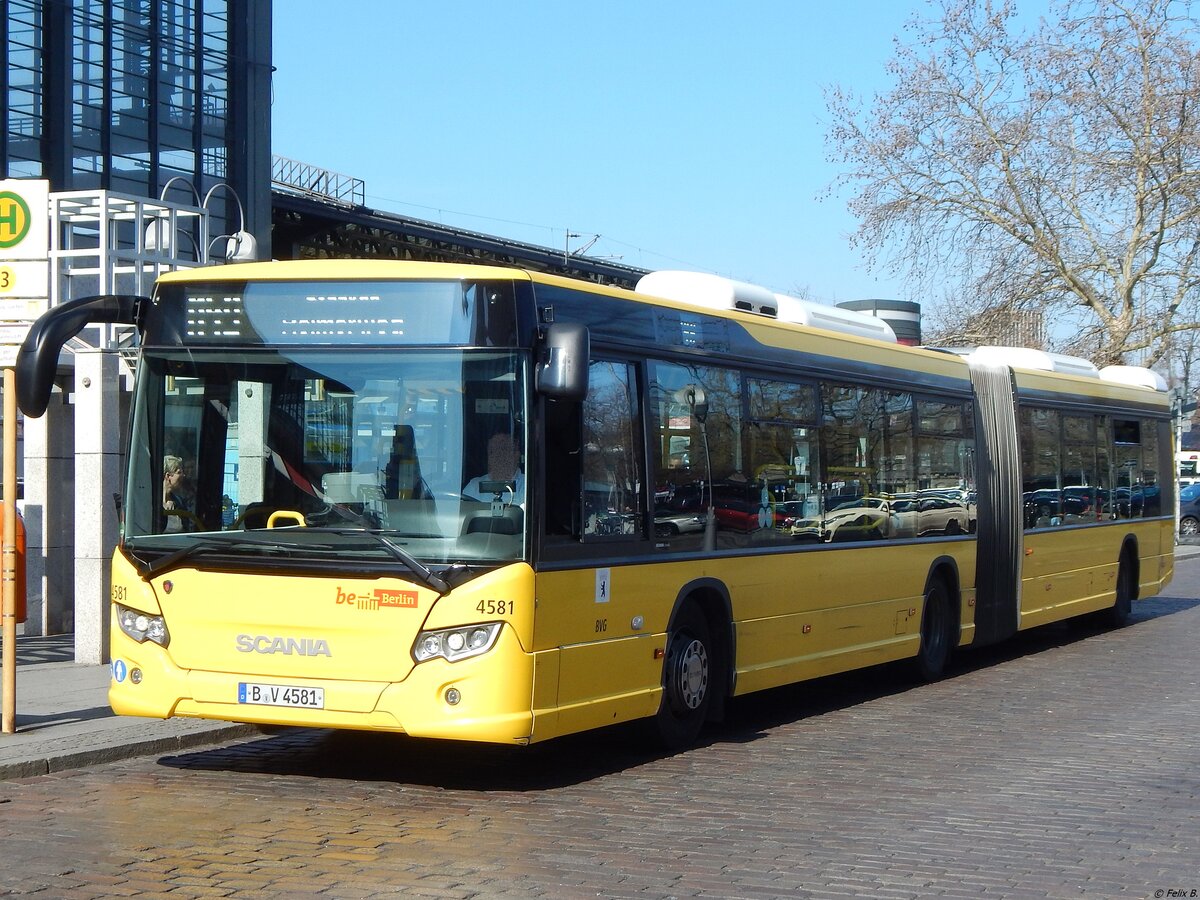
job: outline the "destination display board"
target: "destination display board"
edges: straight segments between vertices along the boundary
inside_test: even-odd
[[[245,345],[467,345],[500,341],[511,343],[516,331],[511,285],[442,281],[436,282],[232,282],[162,284],[145,314],[145,343],[156,345],[224,346]]]

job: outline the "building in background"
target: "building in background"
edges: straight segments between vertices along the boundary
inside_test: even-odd
[[[208,259],[210,236],[246,231],[257,240],[257,257],[269,258],[271,230],[270,92],[271,86],[271,0],[1,0],[0,36],[6,63],[0,84],[0,172],[5,179],[45,179],[50,191],[49,303],[94,293],[141,291],[161,269],[171,267],[185,243],[193,266]],[[108,327],[85,330],[60,357],[55,400],[42,418],[22,423],[23,505],[29,536],[27,633],[76,632],[76,658],[99,662],[107,651],[107,563],[116,535],[115,493],[119,491],[124,447],[120,445],[136,348]],[[156,200],[203,212],[199,217],[178,217]],[[152,241],[145,220],[168,212],[170,221],[160,220]],[[9,303],[0,317],[24,319],[19,304]]]
[[[0,163],[6,177],[45,178],[53,191],[100,189],[156,199],[174,176],[181,176],[203,197],[216,183],[230,184],[244,205],[246,222],[241,225],[229,192],[217,192],[207,207],[218,230],[233,231],[243,227],[258,238],[261,255],[270,256],[270,150],[271,0],[6,0],[3,39],[6,57]]]

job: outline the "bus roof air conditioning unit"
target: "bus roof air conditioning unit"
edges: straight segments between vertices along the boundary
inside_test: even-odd
[[[1100,372],[1094,364],[1082,358],[1028,348],[996,346],[979,346],[965,356],[979,363],[1004,365],[1028,369],[1055,372],[1096,379],[1100,378]]]
[[[897,344],[895,332],[887,322],[880,318],[867,314],[816,303],[784,295],[775,294],[779,307],[778,319],[815,328],[845,333]]]
[[[773,292],[763,287],[706,273],[670,270],[647,273],[637,282],[636,292],[698,307],[717,310],[733,310],[756,314],[795,324],[856,335],[896,343],[895,333],[887,323],[872,316],[813,303]]]
[[[636,292],[699,307],[718,310],[736,310],[775,318],[778,312],[774,294],[766,288],[705,273],[671,270],[649,272],[640,278],[635,288]]]
[[[1100,378],[1105,381],[1150,389],[1165,392],[1168,388],[1165,378],[1160,374],[1148,368],[1138,366],[1113,365],[1100,368]]]

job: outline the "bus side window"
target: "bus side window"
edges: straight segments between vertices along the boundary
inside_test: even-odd
[[[1026,530],[1053,527],[1062,525],[1061,458],[1062,445],[1061,414],[1057,410],[1035,407],[1022,407],[1020,411],[1020,448],[1023,480],[1024,526]]]
[[[1115,519],[1114,501],[1113,496],[1114,476],[1112,463],[1113,453],[1111,434],[1111,424],[1108,416],[1099,415],[1095,417],[1096,436],[1097,479],[1097,521]]]
[[[582,409],[583,442],[581,447],[583,483],[582,532],[585,537],[641,536],[644,529],[641,462],[642,437],[638,427],[635,403],[636,376],[633,367],[626,363],[597,360],[590,364],[588,394]]]
[[[1158,423],[1154,420],[1147,419],[1141,421],[1142,452],[1142,463],[1140,480],[1143,498],[1143,516],[1149,517],[1161,515],[1162,511],[1162,501],[1159,483],[1160,457],[1159,446]]]
[[[581,403],[563,400],[546,400],[545,529],[547,536],[568,536],[579,539],[644,536],[641,465],[642,439],[636,412],[636,377],[634,367],[626,363],[598,360],[590,364],[588,397]]]
[[[754,532],[760,530],[761,488],[746,471],[742,435],[742,375],[737,369],[655,361],[649,393],[654,432],[652,447],[655,547],[672,551],[744,547]]]
[[[1112,422],[1116,473],[1116,511],[1118,519],[1142,518],[1144,503],[1142,460],[1142,440],[1141,421],[1134,419],[1114,418]]]

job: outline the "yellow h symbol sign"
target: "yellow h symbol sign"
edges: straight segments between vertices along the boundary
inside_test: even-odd
[[[29,207],[21,196],[12,192],[0,192],[0,248],[7,248],[12,247],[21,242],[29,232],[31,221]]]

